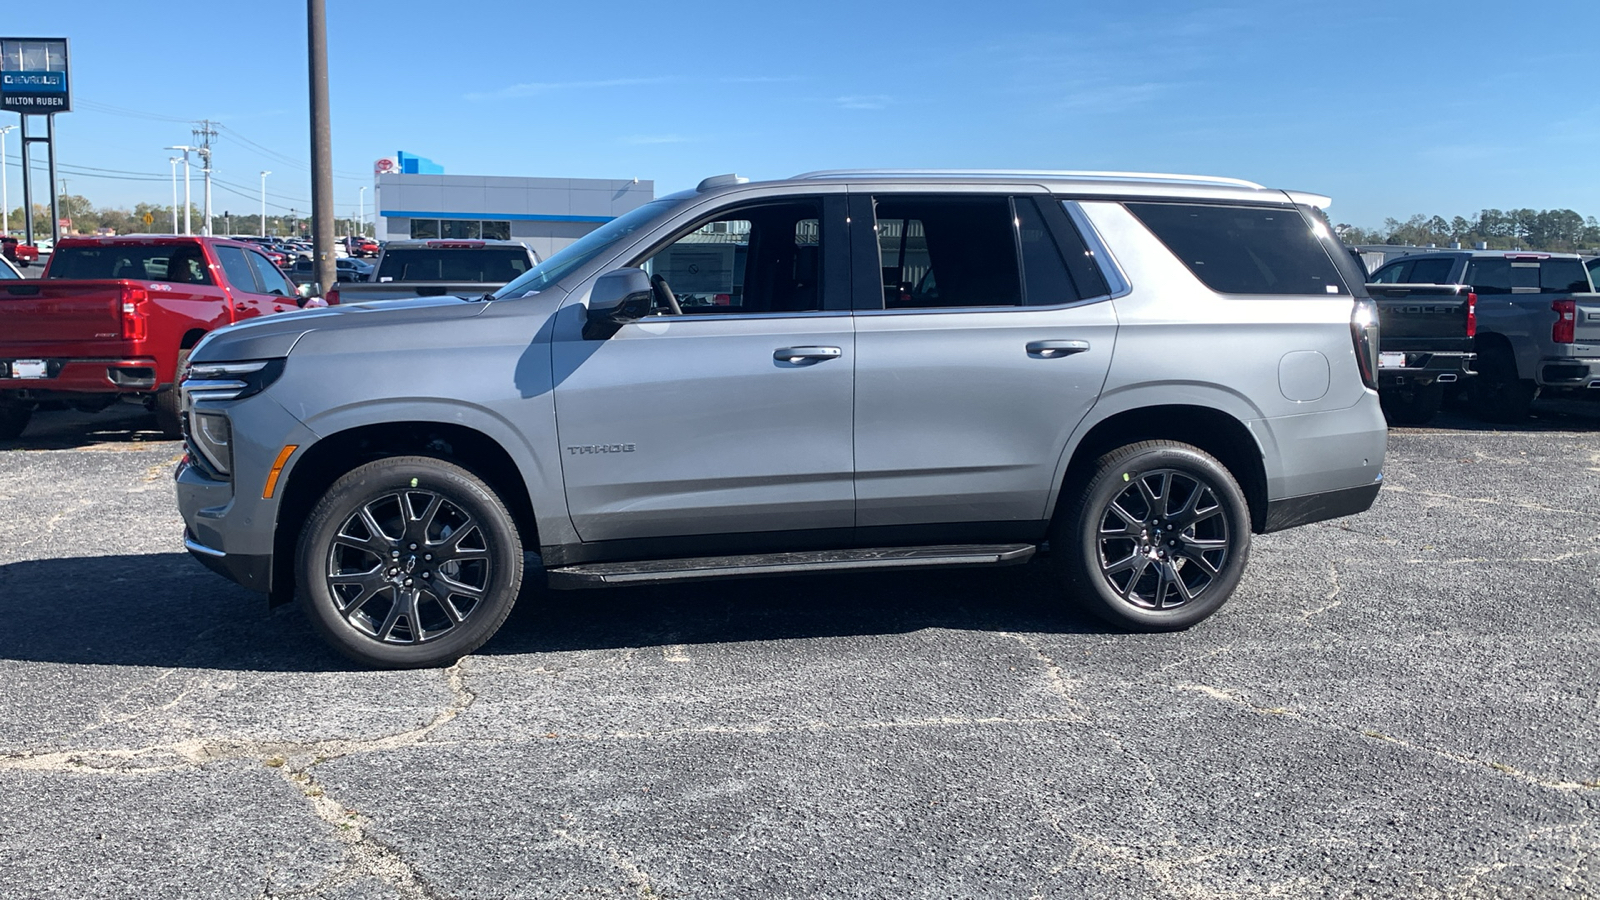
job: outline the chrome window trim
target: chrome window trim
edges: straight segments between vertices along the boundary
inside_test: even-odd
[[[1077,200],[1062,199],[1061,204],[1093,255],[1094,259],[1107,283],[1110,292],[1105,299],[1116,299],[1131,293],[1132,286],[1117,260]]]

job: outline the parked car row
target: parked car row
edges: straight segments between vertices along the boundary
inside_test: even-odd
[[[1511,423],[1526,418],[1536,395],[1600,398],[1600,299],[1593,282],[1600,260],[1587,260],[1575,254],[1516,251],[1452,250],[1407,255],[1380,267],[1370,278],[1369,290],[1392,316],[1384,318],[1379,381],[1388,389],[1385,406],[1397,424],[1421,424],[1438,411],[1447,392],[1458,392],[1484,420]],[[1469,351],[1470,371],[1463,364],[1462,351]]]

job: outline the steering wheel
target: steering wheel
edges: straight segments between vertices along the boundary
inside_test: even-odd
[[[672,315],[682,315],[682,311],[676,297],[664,277],[659,274],[651,275],[650,282],[657,304],[663,304],[668,307]]]

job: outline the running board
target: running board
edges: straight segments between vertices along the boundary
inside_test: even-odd
[[[968,544],[901,548],[887,548],[743,555],[681,559],[594,563],[548,569],[548,586],[558,589],[579,589],[631,584],[663,583],[794,574],[965,566],[994,566],[1020,564],[1029,561],[1038,549],[1034,544]]]

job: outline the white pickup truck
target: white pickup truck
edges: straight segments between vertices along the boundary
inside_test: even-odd
[[[1534,396],[1573,395],[1600,396],[1600,295],[1596,293],[1583,259],[1576,254],[1475,250],[1408,255],[1377,270],[1369,280],[1377,284],[1438,284],[1467,285],[1476,296],[1476,377],[1468,380],[1465,387],[1478,414],[1489,421],[1512,422],[1527,417]]]

